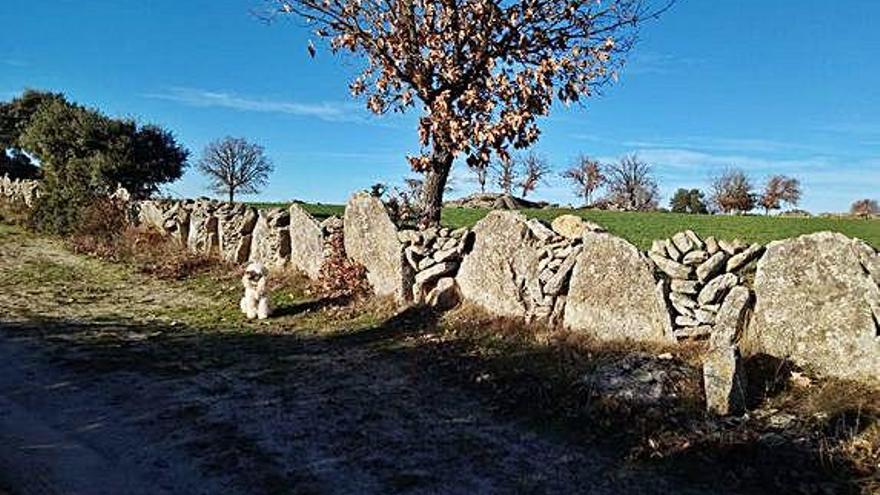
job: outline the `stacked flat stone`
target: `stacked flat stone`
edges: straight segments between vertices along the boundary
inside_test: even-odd
[[[217,232],[220,256],[225,260],[233,263],[240,264],[247,262],[251,251],[252,235],[258,216],[257,210],[240,203],[224,203],[215,210],[214,214],[217,220]]]
[[[463,257],[472,242],[472,233],[466,228],[454,230],[447,228],[429,228],[420,230],[407,229],[398,232],[398,239],[403,245],[406,262],[415,274],[412,290],[413,302],[424,303],[437,306],[440,302],[455,298],[454,294],[448,293],[456,291],[455,279]]]
[[[763,253],[764,247],[759,244],[747,245],[738,240],[730,242],[709,237],[704,240],[691,230],[675,234],[671,239],[655,241],[647,254],[668,282],[665,288],[673,314],[674,336],[679,339],[692,338],[706,338],[711,334],[716,323],[717,315],[727,295],[733,288],[744,284],[743,269]]]
[[[32,207],[41,194],[40,182],[35,180],[31,180],[11,179],[7,174],[0,178],[0,198],[7,202],[14,204],[23,204],[28,208]]]
[[[534,236],[543,241],[544,246],[540,249],[537,268],[538,276],[531,299],[533,305],[526,317],[536,321],[544,321],[554,325],[562,321],[570,277],[576,261],[582,250],[582,239],[581,235],[567,237],[535,220],[529,220],[529,226]]]
[[[144,200],[138,202],[137,211],[137,219],[139,224],[157,230],[165,235],[170,236],[182,245],[187,245],[189,234],[190,211],[182,202],[170,200]]]

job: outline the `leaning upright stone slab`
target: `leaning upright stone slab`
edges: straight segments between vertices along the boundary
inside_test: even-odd
[[[319,278],[324,259],[324,236],[321,224],[299,205],[294,203],[290,207],[289,211],[290,217],[290,227],[291,249],[290,259],[292,265],[303,272],[312,279]]]
[[[585,332],[601,340],[625,340],[666,343],[673,342],[670,317],[666,304],[656,289],[657,285],[651,263],[636,247],[623,239],[604,233],[585,233],[583,237],[583,249],[574,267],[564,317],[565,327]]]
[[[226,203],[215,212],[218,224],[219,251],[222,258],[233,263],[240,264],[247,262],[250,255],[252,236],[258,217],[257,210],[242,204]]]
[[[394,297],[400,302],[409,302],[412,297],[413,273],[404,256],[404,245],[398,240],[398,230],[381,201],[365,192],[354,194],[348,202],[344,217],[344,245],[348,257],[366,268],[368,281],[377,295]]]
[[[260,210],[252,235],[250,261],[259,261],[271,268],[281,268],[289,261],[290,251],[289,220],[289,214],[286,209],[275,208],[268,210]]]
[[[793,361],[797,364],[823,374],[841,378],[880,382],[880,288],[862,264],[854,246],[854,241],[839,233],[821,232],[771,243],[757,265],[754,287],[756,303],[754,316],[742,339],[743,351],[749,354],[761,353]]]
[[[187,240],[187,246],[189,250],[198,253],[208,255],[216,254],[219,252],[218,227],[218,223],[217,219],[214,215],[215,206],[209,202],[205,201],[199,201],[193,207],[190,213],[190,219],[189,230]]]
[[[474,242],[473,249],[464,258],[456,278],[463,300],[475,304],[496,315],[525,319],[531,306],[535,287],[540,291],[538,280],[541,241],[534,236],[524,214],[508,211],[492,211],[473,227]]]

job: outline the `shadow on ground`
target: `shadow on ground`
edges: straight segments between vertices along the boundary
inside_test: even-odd
[[[752,493],[857,493],[865,481],[850,464],[830,464],[814,441],[770,428],[756,430],[737,420],[717,421],[703,417],[693,396],[667,397],[653,405],[601,400],[587,394],[577,377],[601,360],[618,359],[620,355],[586,355],[565,347],[511,343],[508,348],[484,345],[475,334],[443,339],[439,315],[424,308],[409,308],[378,325],[352,331],[277,333],[254,330],[202,331],[193,328],[116,321],[86,322],[42,318],[18,323],[0,323],[0,331],[47,349],[54,360],[82,376],[98,379],[115,373],[138,374],[149,380],[193,380],[204,383],[205,395],[172,412],[177,420],[196,424],[203,434],[186,446],[198,454],[208,468],[220,470],[244,469],[247,482],[271,492],[295,485],[299,493],[318,493],[346,482],[355,487],[376,483],[393,491],[457,489],[548,493],[585,487],[601,478],[611,489],[645,493],[669,492],[670,485],[640,482],[653,476],[671,479],[673,492]],[[243,396],[253,403],[270,400],[283,419],[259,425],[244,425],[206,404]],[[507,424],[522,425],[528,436],[501,440],[489,437],[511,433],[481,424],[486,420],[465,413],[479,409]],[[878,418],[862,414],[827,418],[828,429],[842,424],[864,428]],[[279,314],[289,316],[321,309],[344,301],[316,301],[279,308]],[[304,458],[324,466],[290,469]],[[288,442],[302,442],[306,451],[287,452]],[[254,441],[255,431],[284,438]],[[557,465],[558,448],[574,457]],[[585,461],[598,447],[603,460]]]

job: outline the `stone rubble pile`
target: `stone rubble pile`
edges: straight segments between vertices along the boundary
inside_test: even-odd
[[[406,229],[398,232],[398,239],[403,244],[405,260],[414,274],[412,289],[412,300],[417,303],[424,303],[434,306],[453,306],[458,301],[455,279],[463,257],[473,244],[473,233],[465,228],[454,230],[447,228],[428,228],[419,230]]]
[[[759,244],[746,245],[739,241],[728,242],[709,237],[704,240],[691,230],[675,234],[671,239],[654,241],[648,255],[667,282],[665,289],[673,316],[673,334],[677,339],[710,337],[715,326],[718,313],[731,289],[745,283],[744,269],[763,253],[764,247]]]
[[[32,207],[41,194],[39,181],[35,180],[31,180],[11,179],[7,174],[0,178],[0,195],[6,202],[23,204],[28,208]]]

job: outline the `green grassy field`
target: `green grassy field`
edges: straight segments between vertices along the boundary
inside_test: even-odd
[[[880,248],[880,220],[866,220],[847,218],[785,218],[756,215],[748,216],[695,215],[655,212],[619,212],[595,210],[538,209],[534,210],[521,210],[529,217],[549,221],[562,214],[572,213],[600,224],[614,234],[623,237],[643,249],[648,249],[654,239],[667,238],[680,231],[690,229],[704,237],[709,236],[731,240],[738,238],[746,242],[767,243],[771,241],[824,230],[835,231],[864,240],[876,248]],[[442,223],[447,226],[455,228],[472,226],[490,211],[485,209],[447,208],[443,212]],[[304,208],[319,219],[332,215],[343,215],[344,205],[303,204]],[[280,203],[252,203],[256,208],[287,206]]]

